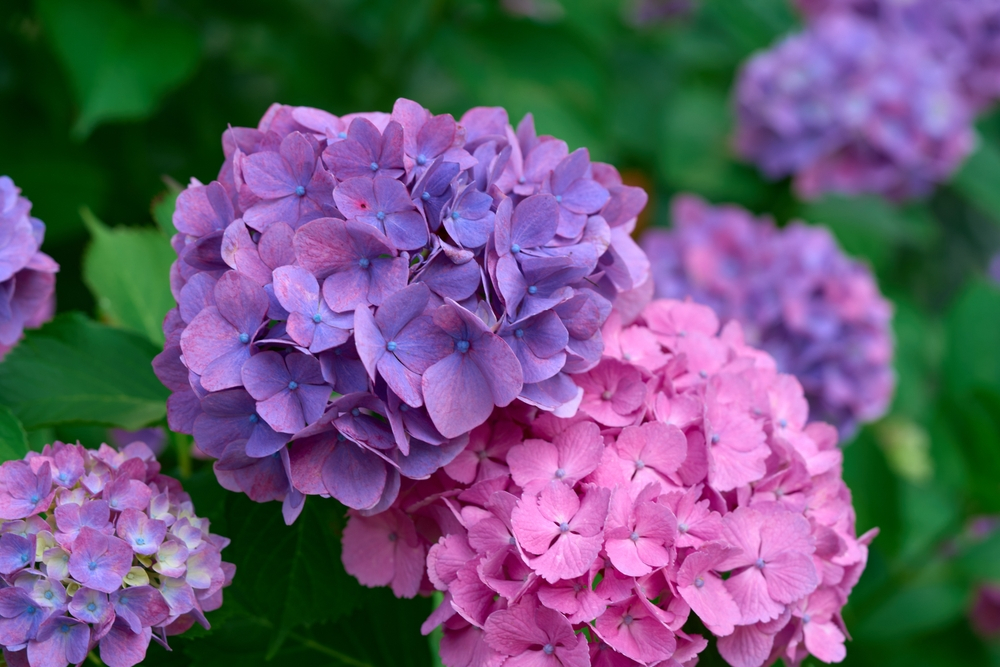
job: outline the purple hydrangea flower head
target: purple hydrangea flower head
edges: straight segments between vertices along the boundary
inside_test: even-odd
[[[99,647],[102,660],[110,666],[129,667],[143,661],[154,628],[161,637],[186,631],[195,621],[207,626],[204,613],[218,608],[222,601],[221,589],[231,582],[235,567],[221,560],[220,552],[229,541],[209,532],[209,522],[195,515],[190,499],[176,480],[163,476],[151,450],[139,440],[118,451],[104,444],[96,451],[56,442],[26,456],[23,461],[9,461],[0,466],[0,503],[6,509],[0,531],[0,643],[9,662],[37,667],[62,666],[81,663],[89,651]]]
[[[956,82],[968,100],[977,108],[983,108],[1000,97],[1000,74],[997,67],[1000,62],[1000,38],[995,27],[1000,19],[1000,6],[992,0],[955,0],[951,2],[936,2],[932,0],[912,0],[904,3],[891,0],[796,0],[796,4],[811,19],[834,13],[848,13],[863,18],[885,31],[902,35],[909,39],[924,42],[940,62],[948,66],[954,73]]]
[[[420,628],[425,635],[441,627],[441,662],[448,667],[494,667],[498,664],[600,666],[692,665],[713,638],[720,655],[733,667],[761,667],[780,658],[793,665],[811,655],[825,662],[843,661],[847,635],[840,612],[865,565],[872,532],[858,538],[833,427],[805,421],[806,404],[796,378],[777,372],[773,358],[746,345],[739,323],[721,324],[708,306],[662,299],[641,306],[625,326],[617,309],[604,325],[609,352],[593,369],[598,373],[570,375],[584,386],[586,409],[567,419],[518,402],[496,410],[487,422],[473,429],[463,450],[447,466],[420,479],[403,476],[391,496],[368,496],[381,512],[351,509],[343,535],[342,559],[346,570],[366,586],[390,586],[399,598],[439,591],[444,600]],[[377,450],[376,440],[351,429],[351,442]],[[621,409],[591,407],[599,399],[611,404],[622,390]],[[355,397],[338,399],[341,413],[361,405]],[[692,613],[708,633],[690,634]],[[591,400],[593,385],[606,386]]]
[[[803,32],[787,37],[770,50],[755,55],[743,68],[736,90],[738,125],[736,144],[738,151],[774,179],[792,174],[799,195],[812,199],[826,192],[877,193],[897,200],[922,195],[953,172],[973,148],[972,107],[957,87],[955,75],[923,42],[899,33],[882,31],[867,21],[847,14],[833,13],[820,18]]]
[[[21,191],[8,176],[0,176],[0,360],[19,341],[25,328],[37,328],[53,317],[55,306],[55,275],[59,269],[58,264],[39,249],[44,239],[45,224],[31,216],[31,202],[20,195]]]
[[[750,343],[760,346],[774,357],[780,371],[796,376],[805,391],[810,419],[823,419],[837,426],[844,438],[849,437],[859,423],[876,420],[886,411],[893,393],[891,306],[882,296],[869,269],[845,255],[827,230],[796,222],[778,231],[769,219],[755,219],[749,212],[734,206],[712,206],[694,196],[678,196],[673,205],[674,229],[648,231],[642,242],[654,263],[653,274],[657,295],[672,298],[689,298],[712,307],[723,320],[739,320]]]
[[[530,114],[514,128],[502,108],[477,108],[460,118],[433,114],[415,102],[399,99],[390,113],[364,113],[338,117],[318,109],[273,105],[255,128],[231,128],[222,136],[225,160],[217,180],[206,185],[195,182],[181,194],[174,216],[176,261],[170,283],[179,307],[165,318],[166,347],[153,363],[158,376],[171,390],[168,421],[174,430],[192,433],[201,451],[218,459],[214,469],[224,487],[248,493],[256,500],[283,500],[288,518],[296,515],[304,495],[332,496],[366,515],[387,509],[395,499],[403,479],[424,478],[453,460],[495,409],[521,403],[566,416],[574,414],[584,394],[570,376],[594,368],[604,351],[601,331],[617,295],[647,281],[650,265],[630,235],[647,198],[641,190],[624,186],[617,171],[556,138],[537,134]]]

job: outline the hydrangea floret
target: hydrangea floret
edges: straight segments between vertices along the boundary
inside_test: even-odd
[[[801,197],[814,198],[828,192],[880,194],[897,200],[927,194],[937,182],[947,179],[974,147],[973,108],[958,88],[955,75],[924,42],[900,33],[883,31],[870,22],[850,14],[834,12],[820,17],[802,32],[787,37],[771,49],[754,55],[741,71],[736,90],[737,122],[736,150],[773,179],[793,175],[795,189]]]
[[[611,299],[648,279],[648,261],[630,235],[647,198],[641,189],[624,185],[613,166],[592,162],[585,147],[571,152],[563,140],[537,135],[530,114],[513,129],[502,108],[475,108],[457,121],[400,98],[390,113],[364,113],[338,117],[317,109],[274,105],[255,128],[231,128],[222,136],[226,160],[216,182],[191,184],[177,199],[171,284],[179,306],[165,318],[166,347],[153,366],[173,393],[167,405],[171,429],[193,434],[199,449],[218,460],[214,467],[221,483],[258,501],[283,500],[286,521],[294,521],[307,495],[331,496],[355,509],[377,512],[391,506],[403,478],[420,479],[452,460],[495,409],[518,401],[560,414],[573,414],[583,395],[568,375],[588,371],[599,362],[603,348],[601,329],[611,310]]]
[[[45,223],[30,215],[32,206],[29,200],[21,196],[21,191],[8,176],[0,176],[0,360],[19,341],[25,328],[37,328],[53,317],[55,306],[55,275],[59,269],[58,264],[40,249],[44,239]]]
[[[210,532],[209,520],[196,516],[190,499],[177,480],[160,474],[160,466],[147,446],[138,440],[118,451],[104,444],[97,450],[57,442],[0,466],[0,599],[0,643],[6,664],[33,667],[57,667],[82,663],[95,647],[108,667],[130,667],[143,661],[151,639],[167,647],[167,636],[183,633],[196,622],[209,627],[204,614],[221,606],[223,588],[231,582],[236,567],[221,560],[220,553],[230,540]]]
[[[804,388],[810,419],[834,424],[844,438],[852,436],[858,424],[879,419],[889,407],[895,385],[892,359],[894,346],[891,327],[892,306],[882,295],[869,268],[845,255],[827,229],[795,222],[779,230],[768,218],[757,218],[737,206],[713,206],[692,195],[680,195],[673,201],[671,230],[650,230],[641,241],[651,260],[656,295],[665,298],[691,298],[714,309],[722,320],[739,320],[748,342],[773,356],[780,372],[794,375]]]
[[[747,345],[737,321],[721,326],[709,307],[693,303],[659,299],[646,306],[634,323],[613,314],[604,327],[607,349],[598,366],[575,377],[585,394],[578,415],[564,419],[524,404],[496,410],[489,421],[473,430],[468,447],[443,469],[420,481],[405,480],[391,508],[376,517],[352,510],[343,535],[343,565],[365,586],[389,586],[401,598],[439,590],[444,600],[421,627],[424,633],[443,626],[440,656],[447,667],[553,664],[567,666],[694,665],[710,640],[697,627],[715,636],[718,651],[733,667],[759,667],[780,658],[796,666],[810,654],[828,663],[843,660],[847,633],[840,612],[865,565],[872,532],[857,538],[850,493],[841,477],[842,458],[833,426],[807,420],[808,407],[796,378],[778,372],[772,357]]]

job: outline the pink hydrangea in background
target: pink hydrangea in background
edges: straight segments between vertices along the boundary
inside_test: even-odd
[[[167,647],[167,636],[183,633],[196,622],[208,627],[204,614],[222,604],[222,589],[231,582],[236,567],[221,560],[220,552],[230,541],[209,531],[209,521],[196,515],[190,499],[177,480],[160,474],[160,466],[145,443],[135,441],[118,451],[103,444],[98,451],[56,442],[19,460],[5,462],[0,468],[0,571],[4,586],[0,590],[0,642],[7,665],[54,667],[83,663],[91,649],[98,649],[102,661],[110,667],[130,667],[143,661],[151,639]]]
[[[780,658],[797,665],[809,654],[829,663],[844,659],[846,630],[839,612],[863,570],[874,531],[857,538],[850,493],[841,477],[841,455],[833,427],[808,420],[802,388],[794,377],[779,373],[771,356],[747,346],[738,322],[723,327],[708,306],[660,299],[646,306],[634,322],[615,312],[604,326],[606,354],[595,368],[574,378],[585,391],[578,415],[565,419],[521,403],[495,412],[489,421],[475,429],[466,452],[424,481],[406,480],[388,512],[374,517],[352,510],[343,537],[343,565],[366,586],[391,586],[396,596],[407,597],[438,590],[444,599],[422,627],[425,634],[442,625],[441,661],[449,667],[516,665],[694,665],[710,638],[691,629],[694,615],[715,639],[719,652],[733,667],[758,667]]]
[[[828,192],[851,194],[876,193],[898,200],[927,194],[937,182],[945,180],[974,148],[975,136],[972,126],[974,107],[961,92],[955,72],[924,42],[901,32],[888,31],[852,14],[833,12],[820,16],[802,32],[787,37],[771,49],[753,56],[741,71],[735,92],[737,120],[736,149],[745,158],[754,162],[772,179],[792,175],[799,196],[812,199]]]
[[[770,219],[757,219],[745,210],[734,206],[714,207],[691,194],[677,197],[672,206],[673,229],[649,230],[641,241],[651,260],[656,293],[658,297],[684,299],[689,297],[714,309],[723,321],[734,319],[741,323],[747,341],[772,355],[780,372],[794,375],[804,388],[810,419],[834,424],[844,438],[852,436],[858,424],[879,419],[888,409],[894,386],[891,304],[883,297],[869,268],[845,255],[827,230],[797,222],[778,230]]]
[[[232,128],[222,136],[226,160],[216,182],[191,184],[177,199],[171,285],[178,304],[165,319],[166,347],[153,364],[161,380],[174,392],[167,405],[170,428],[193,435],[200,450],[218,460],[214,467],[222,485],[259,501],[283,500],[286,521],[294,521],[307,495],[331,496],[353,508],[375,513],[391,506],[404,478],[422,479],[453,460],[469,443],[469,434],[499,408],[518,401],[561,414],[574,414],[583,394],[569,375],[588,371],[600,362],[603,346],[601,328],[611,311],[611,299],[647,280],[649,263],[630,235],[647,198],[642,189],[623,185],[617,170],[551,136],[537,136],[530,114],[514,128],[502,108],[475,108],[456,121],[451,115],[435,116],[415,103],[401,98],[390,113],[361,113],[340,118],[318,109],[274,105],[255,128]]]
[[[55,275],[60,268],[51,257],[40,251],[45,232],[44,222],[30,216],[32,203],[20,195],[21,191],[8,176],[0,176],[0,360],[19,341],[25,328],[37,328],[53,317],[55,306]]]

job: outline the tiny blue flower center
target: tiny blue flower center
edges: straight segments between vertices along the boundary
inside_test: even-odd
[[[351,412],[352,416],[356,417],[360,416],[360,409],[356,407],[351,410]]]
[[[515,337],[519,338],[523,338],[524,334],[524,333],[523,329],[519,328],[517,329],[516,329],[514,333]]]
[[[139,537],[135,539],[135,543],[140,546],[145,544],[145,539],[141,537]]]
[[[68,480],[68,476],[66,472],[61,472],[59,476],[60,481],[64,482]]]
[[[346,437],[341,433],[338,433],[337,436],[337,440],[341,442],[346,441]]]
[[[511,252],[515,254],[519,253],[521,250],[519,244],[514,243],[516,244],[512,244],[511,248]]]
[[[720,436],[717,434],[713,434],[711,438],[711,443],[713,444],[717,444],[720,440]]]
[[[522,176],[518,178],[518,182],[519,184],[523,184],[526,183],[526,178],[523,176]]]
[[[318,313],[314,315],[312,319],[314,323],[318,323],[317,324],[322,322],[322,318],[321,314]]]
[[[288,383],[288,388],[291,390],[296,390],[299,386],[297,382],[293,380]]]
[[[564,521],[559,524],[559,529],[561,533],[565,533],[565,532],[569,531],[569,527],[568,523]]]
[[[554,651],[554,647],[551,644],[547,644],[543,646],[543,652],[547,655],[552,655]]]
[[[365,269],[369,268],[371,261],[367,258],[361,258],[358,262],[359,266],[363,269]]]
[[[34,504],[38,503],[40,499],[40,496],[36,493],[37,494],[33,494],[30,498],[30,501]]]
[[[630,614],[626,614],[623,618],[623,623],[627,626],[631,625],[633,623],[634,619]]]
[[[427,160],[426,156],[423,154],[418,155],[418,156],[416,161],[418,165],[422,166],[426,164]]]
[[[54,595],[52,591],[47,591],[44,593],[44,597],[49,600],[53,599]]]
[[[424,191],[421,195],[421,200],[426,201],[424,202],[429,201],[431,197],[431,193],[428,191]]]
[[[802,618],[803,625],[804,624],[808,624],[811,620],[811,616],[808,614],[804,614]]]
[[[338,138],[343,139],[347,138],[347,133],[342,131],[337,134],[337,136]]]
[[[97,563],[95,562],[91,562],[87,565],[90,571],[95,571],[97,568]]]
[[[391,352],[395,351],[398,347],[398,344],[394,341],[389,341],[386,345],[386,349]]]
[[[557,203],[561,203],[563,198],[562,199],[562,195],[557,195],[555,198],[557,202]]]
[[[640,459],[635,462],[635,466],[637,470],[642,470],[645,466],[645,462]]]
[[[528,287],[527,292],[532,295],[536,294],[538,290],[537,286],[533,285],[532,285]]]
[[[762,558],[758,558],[754,564],[758,569],[763,569],[765,566],[765,562]]]
[[[371,171],[376,172],[379,168],[379,167],[378,163],[373,161],[370,165],[370,167]]]
[[[678,531],[681,533],[685,533],[689,530],[689,526],[685,523],[679,523],[678,526]]]
[[[701,588],[703,587],[705,582],[704,582],[703,578],[699,577],[697,577],[694,582],[695,587],[697,588]]]
[[[60,626],[60,631],[63,633],[68,633],[70,629],[70,628],[68,624],[64,624]]]
[[[296,187],[295,192],[296,196],[301,197],[303,197],[306,193],[306,188],[300,185]]]
[[[630,534],[630,540],[634,541],[632,542],[636,542],[638,541],[640,537],[638,533],[634,531]]]
[[[250,338],[249,334],[245,333],[240,333],[238,338],[239,338],[240,343],[245,344],[249,343],[250,339]]]
[[[30,615],[36,613],[37,609],[33,606],[28,606],[26,609],[26,613]]]
[[[451,213],[451,218],[454,220],[458,220],[460,216],[459,212],[457,211],[455,211]]]
[[[460,352],[460,353],[464,353],[468,351],[470,347],[469,341],[463,340],[458,340],[455,345],[456,350]]]
[[[96,610],[96,605],[93,601],[87,605],[87,609],[92,612]]]
[[[23,553],[25,554],[21,554],[20,559],[22,563],[27,563],[29,558],[27,553]]]
[[[259,417],[256,413],[251,415],[250,414],[249,421],[251,424],[255,424],[259,422]]]
[[[396,533],[394,532],[390,532],[388,536],[389,542],[393,542],[397,541],[398,537]]]
[[[778,423],[781,428],[786,428],[788,424],[787,420],[783,418],[781,419],[780,419]]]
[[[514,546],[512,545],[516,545],[516,539],[512,536],[510,536],[508,540],[509,545]]]
[[[386,213],[383,211],[379,211],[376,215],[377,219],[380,221],[384,221],[386,218]]]
[[[564,478],[566,473],[564,469],[562,468],[558,468],[555,472],[555,477],[559,479],[560,479]]]
[[[601,395],[602,399],[606,401],[612,399],[613,395],[613,393],[609,390],[605,390]]]
[[[400,411],[403,412],[408,412],[410,408],[410,406],[409,405],[405,403],[401,403],[399,407]]]

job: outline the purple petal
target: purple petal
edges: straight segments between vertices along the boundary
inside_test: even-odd
[[[428,412],[436,427],[445,437],[452,438],[467,433],[487,419],[493,410],[494,402],[490,384],[469,354],[454,352],[424,371],[422,379],[422,391]]]
[[[253,356],[244,363],[242,370],[242,377],[243,383],[249,393],[258,401],[266,400],[288,388],[291,377],[286,367],[285,361],[278,352],[266,351]]]
[[[349,507],[357,509],[364,509],[372,507],[380,500],[387,481],[386,464],[376,455],[349,441],[344,441],[337,444],[324,462],[322,472],[323,482],[330,495]]]

